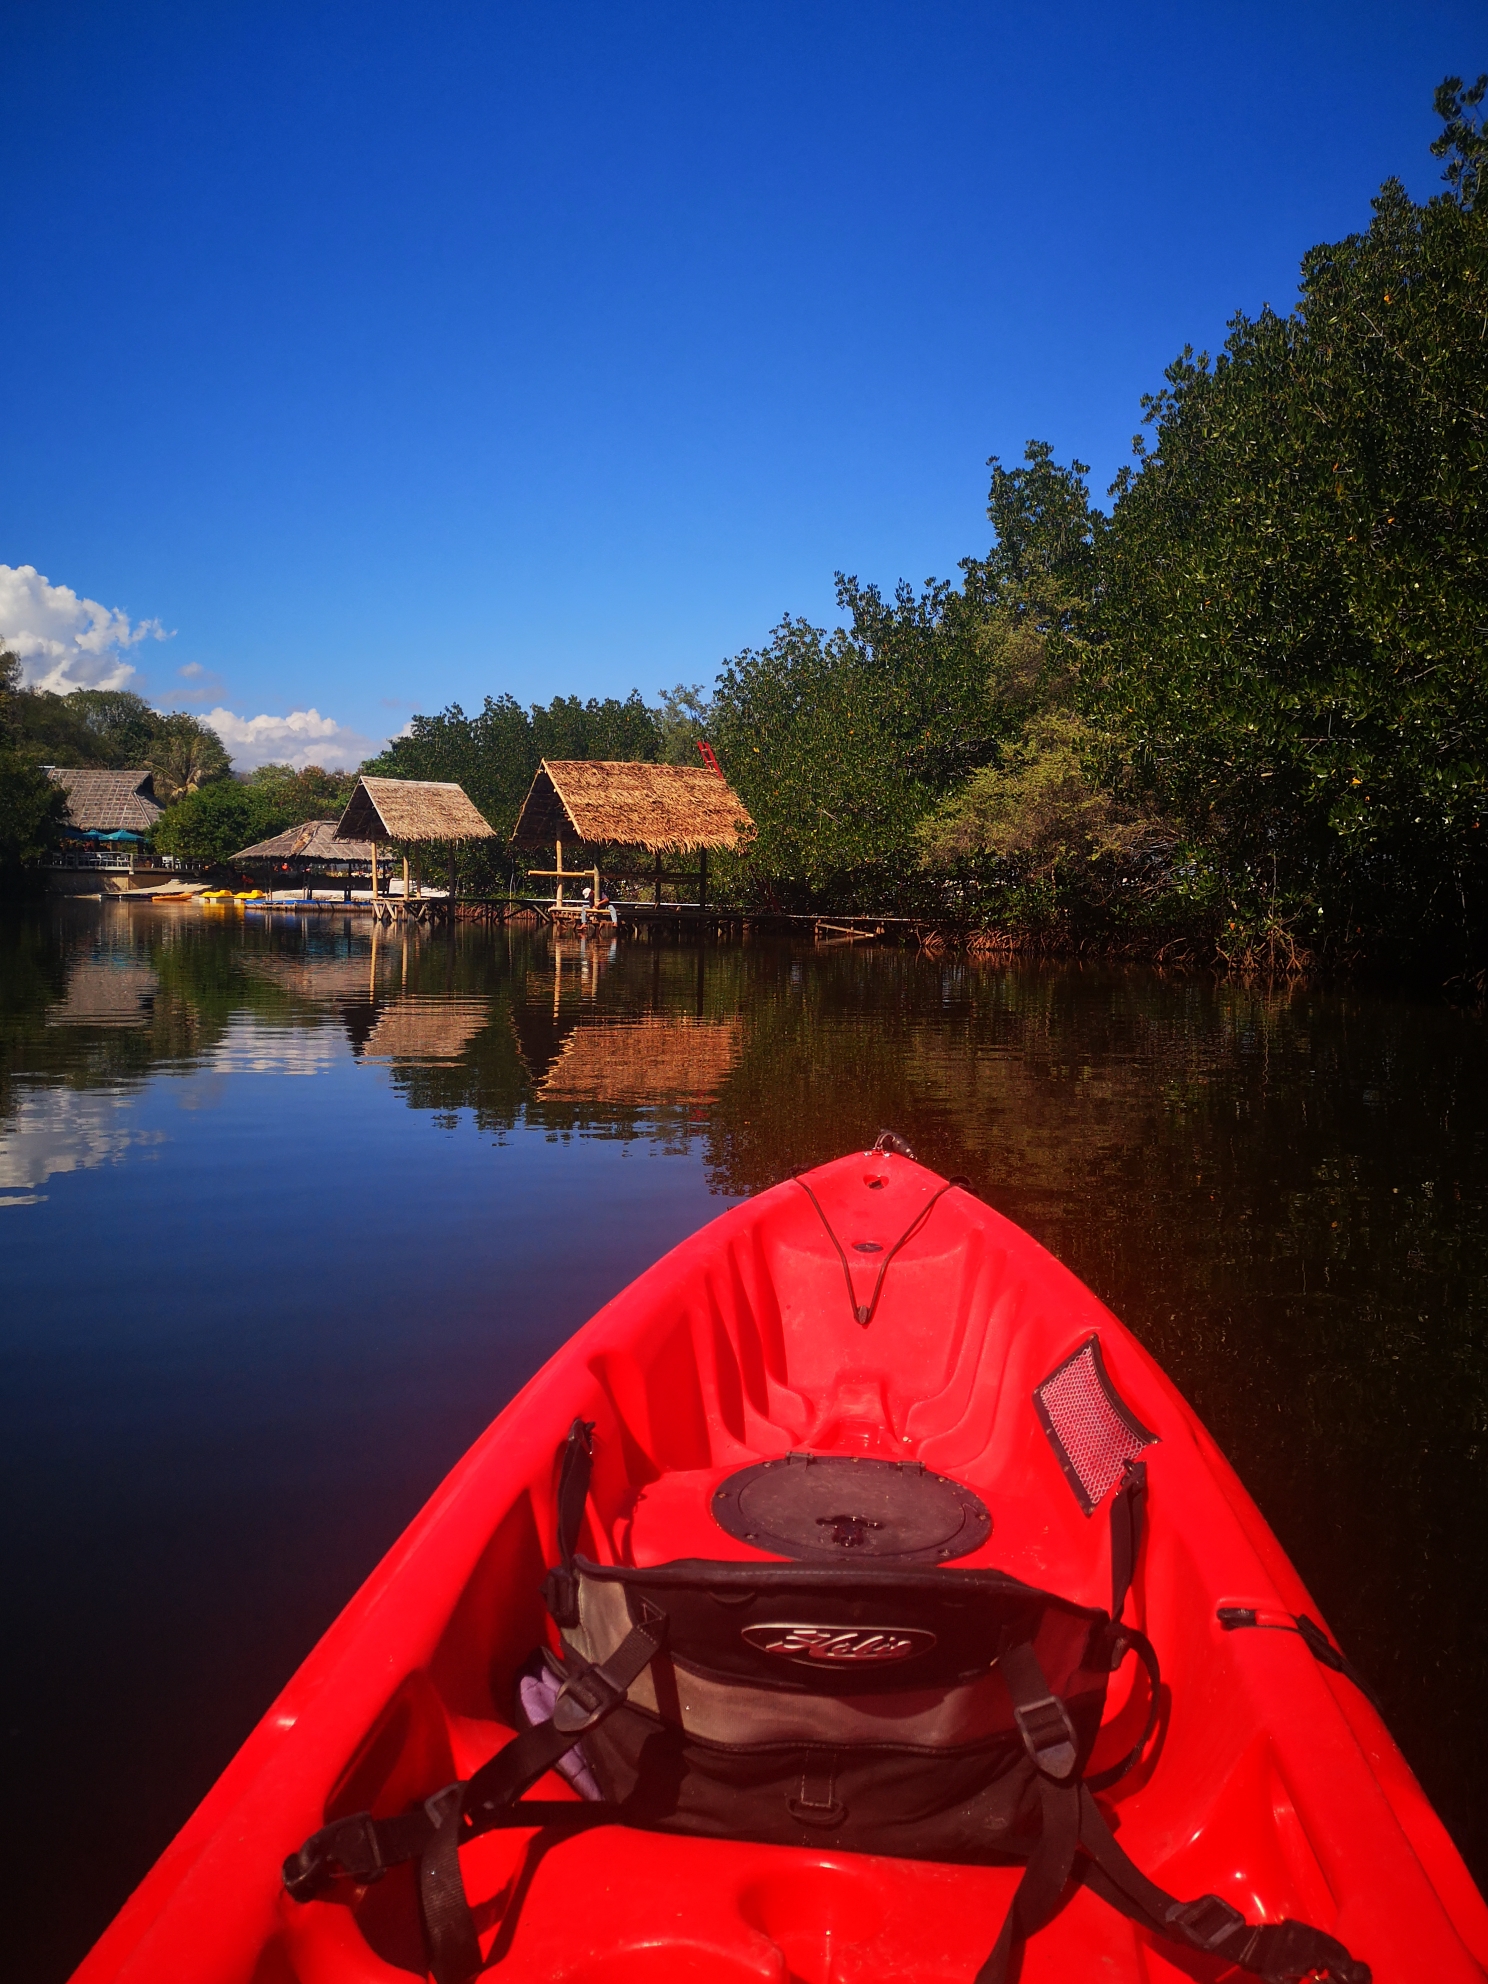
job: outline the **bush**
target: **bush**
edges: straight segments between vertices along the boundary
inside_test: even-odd
[[[186,795],[166,810],[152,832],[152,845],[159,851],[177,858],[217,863],[227,863],[238,851],[277,834],[295,822],[275,793],[243,780],[229,779],[212,783]]]

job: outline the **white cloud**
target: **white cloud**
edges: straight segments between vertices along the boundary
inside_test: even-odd
[[[263,714],[250,718],[241,717],[220,706],[208,712],[202,720],[215,730],[233,757],[236,769],[249,770],[266,763],[287,763],[299,769],[316,763],[327,769],[351,769],[377,749],[375,742],[311,708],[280,717]]]
[[[146,639],[164,640],[171,637],[156,618],[132,623],[124,612],[78,596],[69,586],[54,586],[31,565],[13,567],[0,563],[0,645],[20,656],[25,683],[62,694],[78,688],[120,689],[126,686],[137,670],[124,654]]]

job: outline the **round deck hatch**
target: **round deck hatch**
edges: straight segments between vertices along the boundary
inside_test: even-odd
[[[955,1559],[980,1548],[991,1532],[991,1518],[983,1502],[969,1487],[911,1462],[794,1453],[739,1470],[718,1486],[711,1503],[714,1517],[727,1533],[762,1550],[804,1561],[922,1563]]]

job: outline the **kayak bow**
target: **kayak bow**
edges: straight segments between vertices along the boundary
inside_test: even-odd
[[[1021,1900],[1022,1979],[1127,1982],[1319,1973],[1330,1946],[1337,1979],[1482,1984],[1488,1964],[1488,1910],[1373,1705],[1261,1515],[1193,1412],[1129,1333],[1029,1235],[895,1150],[830,1163],[724,1214],[652,1267],[581,1329],[492,1423],[327,1632],[78,1972],[76,1984],[389,1984],[455,1963],[419,1914],[443,1906],[454,1861],[469,1963],[521,1984],[629,1984],[696,1977],[729,1984],[966,1981],[987,1964],[1028,1864],[1045,1855],[1044,1904]],[[1134,1865],[1185,1920],[1131,1908],[1119,1864]],[[504,1775],[499,1815],[478,1830],[469,1787]],[[1062,1870],[1036,1845],[1074,1812]],[[669,1792],[633,1746],[670,1760]],[[786,1783],[778,1761],[793,1741],[806,1761]],[[900,1791],[888,1817],[879,1793],[889,1771]]]

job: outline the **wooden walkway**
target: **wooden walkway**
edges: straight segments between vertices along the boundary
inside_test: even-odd
[[[741,909],[687,903],[614,902],[616,921],[612,926],[607,909],[589,915],[587,932],[601,936],[607,928],[635,934],[709,935],[719,937],[742,937],[750,934],[809,936],[820,946],[878,940],[914,944],[922,948],[944,941],[948,926],[925,918],[875,914],[834,913],[830,915],[761,909]],[[577,910],[566,902],[559,911],[550,898],[515,897],[461,898],[457,906],[457,919],[498,925],[529,921],[577,932],[582,927]]]

